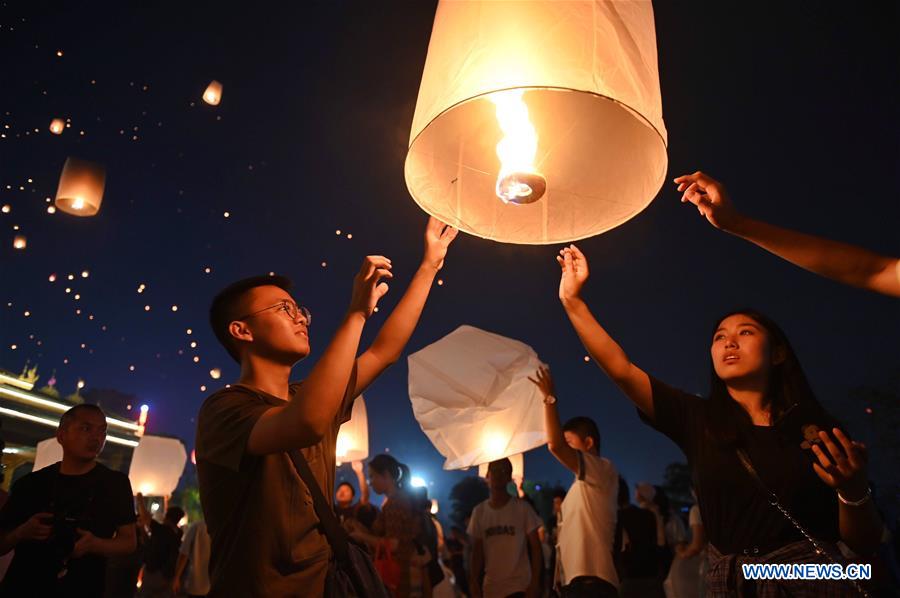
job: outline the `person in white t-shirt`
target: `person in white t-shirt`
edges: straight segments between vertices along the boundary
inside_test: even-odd
[[[489,463],[487,479],[490,490],[489,499],[477,505],[473,511],[467,530],[473,545],[470,573],[470,590],[473,598],[505,598],[515,596],[538,598],[541,592],[540,581],[542,558],[538,530],[542,523],[532,507],[525,501],[508,493],[507,488],[512,479],[512,465],[508,458]]]
[[[559,462],[575,474],[576,478],[561,505],[561,522],[557,547],[558,557],[554,582],[563,597],[617,597],[619,583],[613,560],[613,549],[617,512],[618,472],[610,460],[600,456],[600,434],[596,423],[588,417],[574,417],[561,427],[557,408],[554,384],[548,368],[541,367],[534,378],[529,378],[544,394],[544,420],[549,450]]]

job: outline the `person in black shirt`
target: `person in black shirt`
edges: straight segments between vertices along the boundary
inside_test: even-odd
[[[0,512],[0,555],[14,548],[15,554],[0,591],[5,596],[103,596],[106,557],[133,552],[136,547],[135,520],[130,483],[126,475],[109,469],[95,460],[104,446],[107,426],[103,411],[95,405],[83,404],[71,408],[62,416],[56,436],[63,449],[63,461],[27,475],[14,484],[8,501]]]
[[[631,503],[628,482],[619,475],[618,494],[617,498],[618,508],[614,545],[614,560],[620,581],[620,595],[624,598],[663,598],[665,594],[658,574],[659,566],[659,554],[657,542],[657,523],[655,515],[649,510],[638,507]]]
[[[559,295],[568,316],[586,348],[610,378],[634,402],[643,420],[672,439],[686,453],[697,492],[701,514],[709,535],[711,556],[717,553],[729,568],[740,558],[765,560],[767,554],[775,553],[774,562],[829,562],[816,554],[797,529],[769,501],[769,495],[742,465],[737,450],[744,451],[766,487],[777,495],[781,504],[831,553],[839,539],[858,555],[871,555],[878,546],[882,526],[867,486],[866,449],[861,443],[850,440],[816,400],[786,336],[774,322],[754,310],[738,310],[718,320],[711,338],[712,378],[710,398],[705,400],[669,387],[638,368],[595,319],[580,295],[589,273],[587,258],[572,244],[556,256],[562,270]],[[717,570],[724,593],[747,583],[740,574],[725,576],[726,571]],[[800,588],[789,583],[797,596],[804,596],[809,587],[826,583],[819,581]],[[711,558],[710,581],[716,565]],[[710,586],[710,596],[719,590]]]
[[[140,517],[139,522],[147,537],[144,549],[144,571],[140,596],[145,597],[164,597],[173,596],[173,586],[182,533],[178,525],[185,514],[184,510],[177,506],[171,506],[167,509],[162,523],[153,520],[144,503],[144,496],[137,494],[137,503]]]

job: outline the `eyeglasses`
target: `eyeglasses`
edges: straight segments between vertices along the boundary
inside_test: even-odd
[[[311,325],[312,318],[312,314],[306,307],[298,306],[294,301],[284,300],[276,304],[249,314],[236,318],[238,320],[244,320],[270,310],[275,309],[285,312],[292,321],[296,323],[301,315],[306,323],[307,328]]]

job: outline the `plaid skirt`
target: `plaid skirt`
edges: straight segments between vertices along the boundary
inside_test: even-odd
[[[741,564],[799,564],[814,563],[825,564],[829,562],[824,555],[817,555],[809,542],[804,540],[790,544],[769,553],[761,555],[722,554],[711,543],[708,547],[709,568],[706,576],[707,598],[743,598],[747,597],[762,598],[828,598],[859,597],[860,594],[852,582],[845,580],[779,580],[771,579],[749,580],[744,578]],[[825,546],[836,562],[846,566],[847,562],[840,554],[836,546]]]

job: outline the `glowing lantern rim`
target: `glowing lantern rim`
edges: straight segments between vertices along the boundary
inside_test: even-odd
[[[667,156],[668,144],[667,134],[659,129],[648,117],[629,104],[611,96],[594,91],[561,86],[543,85],[522,85],[524,86],[501,87],[477,94],[456,102],[437,113],[415,135],[410,138],[404,163],[404,177],[407,189],[414,202],[426,213],[452,225],[461,231],[480,238],[499,242],[519,244],[548,245],[573,242],[599,235],[615,228],[630,220],[645,210],[658,195],[665,182],[668,160]],[[410,167],[415,145],[446,115],[466,105],[481,101],[491,101],[489,97],[493,94],[521,90],[524,94],[528,92],[566,92],[608,103],[621,109],[633,118],[637,124],[642,125],[651,131],[653,139],[658,140],[666,168],[661,168],[652,186],[653,194],[648,193],[645,199],[635,203],[633,212],[608,222],[604,227],[586,231],[582,234],[568,235],[523,241],[510,241],[502,236],[492,235],[476,229],[452,214],[436,210],[429,204],[418,197],[411,184]],[[535,173],[530,173],[538,176],[546,183],[546,175],[538,165]],[[518,207],[533,203],[508,201],[507,205]]]

